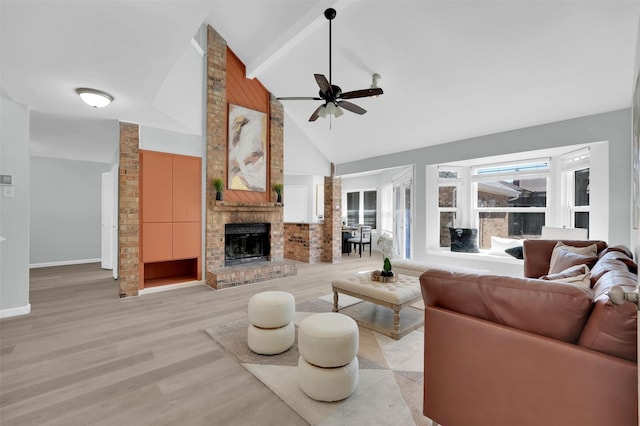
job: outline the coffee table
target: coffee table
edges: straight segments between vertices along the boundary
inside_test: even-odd
[[[333,311],[343,313],[350,316],[361,326],[368,328],[397,340],[424,324],[424,310],[409,306],[421,301],[421,292],[418,278],[405,275],[398,275],[398,282],[390,283],[377,282],[370,279],[370,273],[363,273],[350,278],[340,279],[332,281],[333,299],[334,303]],[[343,294],[358,298],[363,301],[339,309],[339,294]],[[401,309],[409,307],[403,311],[401,316]],[[392,309],[380,309],[379,307]]]

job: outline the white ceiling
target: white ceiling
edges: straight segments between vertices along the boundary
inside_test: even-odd
[[[203,22],[212,25],[257,78],[276,96],[317,96],[313,73],[328,74],[328,21],[321,15],[327,6],[339,11],[333,23],[333,82],[346,91],[369,87],[374,71],[382,75],[380,85],[386,93],[380,97],[352,100],[369,111],[362,117],[349,112],[331,123],[321,118],[312,124],[307,121],[319,101],[284,101],[288,127],[297,126],[331,162],[339,163],[544,123],[630,107],[640,1],[371,1],[204,1],[58,1],[4,0],[0,3],[2,92],[36,112],[32,117],[33,150],[44,153],[73,151],[79,159],[81,150],[103,153],[89,161],[110,161],[108,143],[98,133],[113,126],[97,122],[127,121],[196,135],[203,128],[189,118],[201,114],[201,103],[186,95],[193,86],[193,81],[175,82],[175,70],[184,68],[184,56],[191,48],[191,40]],[[73,91],[82,85],[109,91],[116,99],[108,108],[96,110],[83,105]],[[86,130],[72,131],[75,125],[82,129],[95,124],[95,137],[88,138]]]

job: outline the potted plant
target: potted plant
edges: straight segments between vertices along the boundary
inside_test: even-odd
[[[393,277],[394,275],[392,268],[391,263],[388,257],[385,257],[383,267],[381,274],[382,277]]]
[[[279,203],[283,202],[282,201],[282,198],[283,184],[279,183],[277,183],[273,185],[273,189],[276,193],[277,194],[277,198],[276,202]]]
[[[213,180],[213,185],[216,191],[216,200],[222,200],[222,192],[224,188],[224,183],[222,179],[220,178],[216,178],[214,179]]]

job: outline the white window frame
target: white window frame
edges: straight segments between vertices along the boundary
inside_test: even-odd
[[[393,236],[394,211],[393,194],[393,183],[391,182],[382,186],[380,193],[380,210],[379,214],[380,220],[380,230]]]
[[[464,216],[463,212],[464,200],[463,189],[464,191],[464,181],[465,167],[438,166],[438,192],[437,196],[438,210],[438,229],[441,229],[440,219],[441,217],[441,213],[454,213],[454,221],[453,226],[456,227],[463,221]],[[440,196],[439,190],[443,187],[456,187],[456,196],[455,207],[442,207],[439,202]],[[456,173],[456,178],[439,177],[441,172],[449,172]],[[441,241],[439,237],[437,241]]]
[[[550,188],[551,168],[551,158],[531,158],[505,163],[492,163],[471,167],[472,194],[471,207],[472,227],[479,228],[481,213],[544,213],[545,217],[545,223],[549,223],[550,207],[549,192]],[[535,179],[542,178],[546,179],[546,189],[547,199],[545,207],[478,207],[478,187],[480,182],[503,180],[528,179]],[[528,165],[530,164],[546,164],[546,170],[542,171],[522,171],[507,170],[518,165]],[[492,168],[499,169],[505,169],[505,171],[497,171],[494,173],[477,173],[480,171]]]
[[[586,169],[590,169],[590,147],[581,149],[567,153],[561,156],[561,161],[562,179],[564,183],[563,187],[565,188],[564,201],[565,205],[563,209],[565,212],[563,216],[570,227],[575,228],[575,213],[580,212],[585,212],[590,213],[590,205],[580,206],[575,205],[575,172]]]

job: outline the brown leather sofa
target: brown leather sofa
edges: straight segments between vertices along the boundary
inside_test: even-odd
[[[421,274],[420,281],[425,306],[424,415],[445,426],[522,425],[611,425],[622,426],[638,424],[638,385],[636,335],[637,312],[634,304],[613,305],[607,295],[608,288],[616,284],[632,291],[637,281],[637,266],[625,248],[610,248],[602,241],[564,241],[566,245],[579,246],[597,244],[597,257],[591,258],[591,282],[581,286],[537,278],[548,274],[551,255],[557,242],[553,240],[529,240],[524,243],[524,268],[526,279],[431,269]]]

